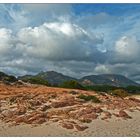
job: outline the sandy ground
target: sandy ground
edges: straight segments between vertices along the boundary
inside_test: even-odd
[[[13,136],[22,136],[26,137],[35,136],[47,136],[47,137],[51,136],[55,137],[62,136],[60,137],[67,136],[73,136],[77,137],[88,136],[86,137],[95,136],[99,137],[108,136],[128,136],[126,137],[133,136],[140,136],[140,101],[136,101],[132,97],[130,101],[129,98],[123,99],[109,95],[100,95],[93,91],[87,91],[68,89],[59,88],[55,88],[40,86],[9,86],[1,84],[0,87],[0,115],[3,114],[1,117],[3,121],[0,121],[0,136],[12,137]],[[79,94],[94,95],[99,98],[103,102],[98,104],[91,102],[84,102],[75,97],[79,95]],[[73,123],[74,128],[70,129],[62,127],[62,124],[72,120],[70,119],[74,119],[75,123],[81,126],[88,128],[83,131],[78,130]],[[82,122],[80,120],[81,115],[83,118],[85,110],[87,116],[83,119],[88,119],[92,116],[92,122],[88,123]],[[19,115],[24,116],[23,122],[21,117],[16,125],[11,125],[14,123],[3,123],[8,120],[12,119],[15,123]],[[107,118],[107,120],[102,120],[103,115],[105,111],[109,111],[112,115],[111,118]],[[119,110],[123,110],[127,113],[125,116],[117,117],[113,114],[117,114],[121,111]],[[45,115],[45,120],[42,124],[40,123],[33,123],[36,121],[44,118]],[[47,103],[47,110],[42,110],[42,107]],[[96,113],[95,108],[98,105],[98,112],[102,108],[101,112]],[[58,122],[54,122],[53,118],[57,116]],[[140,95],[134,95],[135,98],[140,99]],[[127,119],[127,114],[132,117],[132,119]],[[71,94],[72,91],[76,92],[76,95]],[[75,111],[68,110],[73,108]],[[46,120],[46,114],[47,112],[48,117]],[[25,117],[31,115],[28,119]],[[40,100],[41,104],[37,104]],[[35,115],[35,112],[40,113]],[[17,113],[15,116],[13,112]],[[72,102],[74,104],[68,104]],[[78,118],[74,117],[78,115]],[[92,115],[91,111],[91,109],[93,113]],[[94,116],[98,115],[98,117]]]
[[[84,131],[80,132],[82,131],[71,130],[65,129],[59,126],[58,123],[51,123],[51,122],[34,127],[35,126],[27,125],[23,125],[13,126],[9,127],[8,124],[0,123],[0,136],[25,136],[23,137],[30,136],[28,137],[33,136],[63,136],[84,136],[88,137],[93,136],[101,137],[102,136],[117,136],[115,137],[123,136],[121,137],[126,136],[128,137],[133,136],[140,136],[140,112],[138,111],[134,111],[136,112],[129,112],[129,116],[130,114],[132,117],[132,119],[124,120],[115,118],[111,118],[111,119],[107,121],[98,119],[93,121],[92,123],[86,124],[86,125],[90,127]]]

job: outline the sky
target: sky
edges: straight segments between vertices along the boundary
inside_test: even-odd
[[[120,74],[140,83],[140,11],[140,4],[0,4],[0,71],[2,71],[16,76],[28,74],[35,74],[41,71],[48,71],[53,70],[73,77],[80,78],[86,75],[97,74]]]

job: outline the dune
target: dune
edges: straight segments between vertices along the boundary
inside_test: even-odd
[[[70,89],[58,88],[42,86],[34,85],[8,85],[0,84],[0,136],[89,136],[99,136],[97,137],[106,136],[140,136],[140,96],[132,96],[124,98],[115,97],[104,93],[100,94],[93,91],[89,91]],[[82,94],[86,100],[84,100],[78,97]],[[98,100],[102,102],[94,102]],[[92,101],[90,99],[91,97]]]

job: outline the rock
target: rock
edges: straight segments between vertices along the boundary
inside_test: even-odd
[[[72,100],[61,100],[63,101],[56,102],[52,102],[51,106],[55,108],[64,107],[68,106],[72,106],[76,104],[74,100],[70,101]]]
[[[38,122],[36,121],[41,119],[39,118],[46,118],[46,116],[47,118],[46,113],[36,112],[33,113],[28,116],[27,124],[28,122],[29,124],[35,122],[33,121]]]
[[[110,112],[106,111],[102,112],[104,113],[104,117],[100,118],[103,120],[110,119],[112,115]]]
[[[25,121],[27,121],[25,116],[20,116],[18,117],[17,117],[13,120],[17,123],[27,122]]]
[[[112,114],[110,112],[106,111],[104,111],[105,118],[106,117],[111,118]]]
[[[74,129],[74,128],[73,124],[67,123],[63,123],[60,125],[64,128],[69,129]]]
[[[38,110],[42,111],[45,111],[51,107],[49,106],[45,105],[43,106]]]
[[[60,120],[57,118],[55,118],[50,120],[53,122],[58,122]]]
[[[32,105],[30,106],[38,106],[42,104],[39,100],[32,100],[28,102]]]
[[[129,100],[139,103],[140,103],[140,100],[135,98],[129,98]]]
[[[40,118],[36,120],[32,123],[37,124],[42,124],[47,121],[46,120],[45,118],[44,118]]]
[[[84,109],[83,108],[80,112],[79,110],[79,116],[89,114],[93,112],[93,108],[88,108],[88,107]]]
[[[121,110],[119,112],[119,117],[127,118],[131,118],[125,111]]]
[[[67,122],[74,124],[78,124],[74,121],[69,121]]]
[[[1,114],[5,117],[9,118],[13,117],[14,113],[13,111],[8,110],[4,110]]]
[[[131,119],[132,117],[127,114],[124,110],[120,110],[119,113],[120,114],[115,114],[115,113],[113,114],[117,117],[121,117],[125,119],[129,119],[127,118]]]
[[[140,108],[136,108],[136,110],[140,111]]]
[[[108,119],[108,117],[104,116],[106,117],[102,117],[101,119],[104,120]]]
[[[104,96],[106,96],[106,92],[100,92],[97,94]]]
[[[69,117],[75,119],[79,118],[79,115],[76,114],[79,112],[75,111],[72,111],[68,113]]]
[[[73,95],[77,95],[79,93],[76,91],[70,91],[69,93]]]
[[[23,106],[21,107],[15,111],[17,115],[22,115],[26,113],[26,108]]]
[[[83,117],[89,119],[93,119],[91,120],[96,119],[97,119],[98,115],[94,113],[90,114],[88,114],[81,117]]]
[[[92,119],[90,118],[82,117],[78,119],[80,121],[84,123],[91,123],[92,121]]]
[[[136,110],[132,109],[129,109],[130,112],[134,112]]]
[[[4,117],[1,113],[0,115],[0,119],[3,119]]]
[[[104,111],[99,107],[97,107],[94,109],[92,110],[96,113],[100,113]]]
[[[82,126],[75,124],[77,125],[74,125],[77,130],[79,131],[83,131],[89,127],[85,126]]]

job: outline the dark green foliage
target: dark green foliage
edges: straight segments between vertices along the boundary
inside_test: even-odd
[[[62,85],[61,83],[60,87],[74,89],[80,89],[84,90],[85,89],[79,82],[72,80],[68,81],[65,81]]]
[[[25,80],[22,81],[28,82],[32,84],[37,84],[50,86],[50,85],[47,80],[45,80],[39,77],[31,77]]]
[[[85,86],[85,89],[88,90],[96,91],[99,92],[97,91],[102,92],[110,92],[114,90],[120,89],[124,90],[129,93],[135,94],[136,92],[136,94],[139,93],[140,93],[140,86],[134,86],[122,87],[118,87],[106,85],[96,85],[94,86]]]
[[[0,81],[3,81],[5,83],[9,83],[16,82],[17,81],[16,77],[9,75],[6,74],[2,72],[0,72]]]
[[[86,90],[92,90],[96,91],[107,92],[111,90],[119,89],[119,87],[112,86],[106,85],[96,85],[94,86],[85,86]]]
[[[121,98],[129,96],[131,94],[126,93],[128,92],[122,89],[115,89],[117,90],[113,90],[111,93],[111,95],[118,96],[119,97],[123,97]]]
[[[18,80],[13,76],[7,76],[7,78],[6,76],[4,80],[8,81],[9,82],[14,82]]]
[[[129,86],[125,88],[126,91],[130,93],[137,93],[135,94],[139,93],[140,95],[140,86]]]
[[[95,103],[100,103],[101,102],[96,96],[88,95],[84,95],[82,94],[77,97],[78,98],[82,99],[86,101],[91,101]]]

